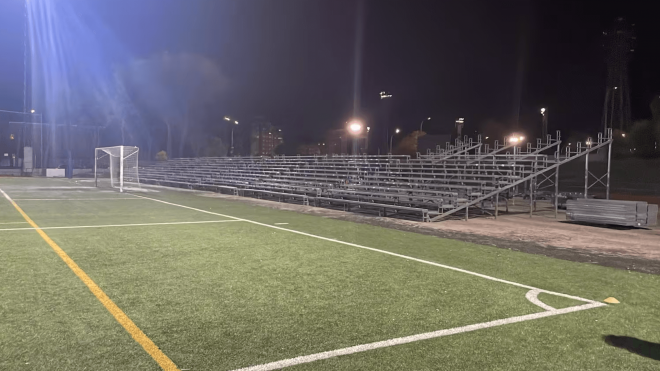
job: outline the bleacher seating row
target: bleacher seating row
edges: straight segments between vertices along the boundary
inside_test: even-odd
[[[157,163],[140,168],[140,182],[175,187],[210,190],[238,195],[298,202],[306,205],[342,207],[346,210],[356,209],[377,211],[381,215],[416,215],[426,222],[431,217],[465,204],[519,178],[525,173],[526,167],[516,168],[505,157],[493,160],[493,164],[476,166],[466,165],[463,158],[439,162],[426,158],[411,159],[407,156],[304,156],[286,157],[282,156],[271,158],[182,158]]]
[[[155,163],[139,169],[139,182],[166,186],[208,190],[230,193],[235,195],[274,199],[318,206],[341,207],[345,210],[368,210],[384,216],[391,215],[421,217],[422,221],[437,220],[460,211],[467,217],[471,208],[497,215],[498,205],[516,195],[531,191],[533,196],[539,193],[537,177],[541,176],[542,182],[549,179],[546,173],[564,163],[603,146],[611,142],[611,131],[604,136],[600,134],[590,148],[567,149],[566,155],[559,154],[560,136],[537,139],[535,147],[531,142],[521,146],[495,141],[493,147],[468,138],[451,143],[415,157],[386,155],[370,156],[365,155],[245,157],[221,158],[183,158]]]

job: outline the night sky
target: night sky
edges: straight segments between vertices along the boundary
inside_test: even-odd
[[[415,130],[423,118],[432,116],[424,130],[435,134],[450,130],[456,117],[465,117],[468,130],[484,132],[514,129],[518,111],[520,129],[531,133],[539,124],[539,108],[548,108],[550,130],[577,131],[594,134],[600,127],[605,87],[605,70],[602,34],[619,15],[636,24],[637,44],[631,68],[633,118],[637,119],[650,117],[648,103],[660,90],[660,25],[649,1],[511,1],[367,0],[364,7],[360,114],[369,125],[377,126],[382,106],[378,94],[382,89],[392,94],[389,122],[407,131]],[[284,137],[299,142],[320,140],[327,129],[339,127],[352,116],[357,2],[345,0],[71,0],[86,5],[100,17],[100,26],[110,30],[132,58],[145,58],[164,51],[202,54],[217,62],[230,84],[217,103],[217,109],[244,120],[262,114],[289,133]],[[0,109],[22,110],[22,0],[2,0],[0,15]]]

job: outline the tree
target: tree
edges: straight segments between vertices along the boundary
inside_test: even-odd
[[[285,141],[277,146],[274,150],[274,154],[279,155],[284,155],[291,156],[295,155],[300,154],[298,150],[298,145],[296,144],[292,141]]]
[[[118,127],[120,132],[122,145],[126,145],[126,136],[128,135],[131,142],[130,144],[134,144],[133,131],[136,126],[141,126],[141,117],[135,106],[129,96],[124,83],[118,71],[115,70],[113,90],[109,95],[111,97],[110,102],[110,122]],[[133,125],[128,125],[130,123]]]
[[[417,152],[418,144],[418,138],[427,134],[419,131],[414,131],[402,139],[396,146],[393,151],[393,154],[400,155],[406,155],[415,156]]]
[[[184,53],[173,55],[165,53],[147,59],[137,61],[128,66],[124,75],[127,80],[140,99],[153,113],[160,118],[167,128],[167,149],[168,155],[173,153],[173,136],[178,132],[178,152],[179,158],[183,156],[186,143],[199,149],[204,143],[189,143],[189,136],[192,127],[201,125],[200,121],[195,119],[203,116],[200,112],[205,108],[206,104],[214,100],[217,96],[227,86],[227,81],[214,62],[202,56]],[[205,141],[204,137],[196,135],[191,138],[196,141]]]
[[[654,131],[653,122],[649,120],[641,120],[634,123],[630,133],[630,141],[633,147],[633,155],[641,157],[652,157],[656,155],[655,142],[656,141]]]

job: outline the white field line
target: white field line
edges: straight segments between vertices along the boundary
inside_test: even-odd
[[[98,225],[74,226],[45,227],[37,229],[43,230],[60,229],[70,229],[93,228],[123,227],[146,226],[171,225],[201,224],[213,223],[236,222],[241,220],[235,220],[202,221],[180,222],[147,223],[133,224]],[[8,231],[31,230],[35,230],[35,228],[30,227],[26,228],[14,228],[0,229],[0,231]]]
[[[254,224],[289,232],[381,253],[444,268],[519,287],[530,289],[526,296],[531,302],[537,305],[541,303],[547,311],[476,324],[414,335],[365,344],[293,358],[240,369],[234,371],[264,371],[277,369],[334,357],[419,341],[483,329],[558,315],[606,306],[606,304],[570,295],[544,290],[530,286],[489,276],[474,272],[383,250],[373,248],[293,230],[213,212],[142,196],[133,195],[137,197],[148,199],[158,202],[210,214],[247,222]],[[588,303],[582,305],[559,309],[552,308],[539,301],[536,297],[541,292],[569,298]],[[530,296],[538,302],[530,300]]]
[[[5,224],[29,224],[26,222],[2,222],[4,223],[0,223],[0,225]]]
[[[287,225],[290,223],[273,223],[276,225]]]
[[[359,248],[397,257],[426,264],[459,272],[479,277],[493,281],[528,289],[564,297],[588,303],[592,303],[603,304],[592,300],[556,292],[545,290],[531,286],[490,276],[459,268],[412,257],[388,251],[365,246],[343,241],[285,228],[236,217],[228,215],[182,205],[147,197],[138,195],[132,195],[139,198],[147,199],[170,205],[197,211],[209,214],[242,221],[270,228],[276,229],[323,240],[336,243]]]
[[[486,322],[453,328],[424,333],[354,346],[303,356],[278,361],[265,364],[252,366],[234,370],[235,371],[269,371],[330,358],[362,352],[414,342],[474,331],[499,326],[533,320],[558,315],[590,309],[603,306],[607,304],[596,302],[583,305],[531,314]]]
[[[118,200],[135,200],[135,197],[117,197],[115,198],[45,198],[41,199],[33,198],[18,199],[14,198],[13,201],[95,201]]]
[[[542,292],[541,290],[538,290],[534,289],[536,290],[531,290],[527,292],[526,297],[526,299],[530,301],[532,303],[548,311],[552,311],[557,309],[544,303],[540,300],[538,298],[538,294]]]

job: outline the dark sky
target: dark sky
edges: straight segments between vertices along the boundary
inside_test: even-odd
[[[660,91],[660,25],[649,1],[558,1],[477,0],[454,1],[424,0],[367,0],[364,8],[361,83],[362,115],[372,125],[378,125],[379,91],[392,92],[390,123],[409,131],[418,127],[421,120],[429,115],[434,119],[424,125],[428,132],[441,132],[451,128],[456,117],[466,117],[468,127],[487,133],[495,125],[512,130],[519,105],[521,129],[529,131],[538,124],[538,109],[548,108],[551,129],[583,131],[593,134],[599,129],[605,88],[605,71],[602,34],[619,15],[636,24],[637,46],[631,67],[633,116],[640,119],[649,116],[648,104],[652,95]],[[100,23],[112,32],[132,58],[144,58],[164,51],[202,54],[216,60],[231,85],[217,103],[221,110],[244,119],[263,114],[298,140],[318,140],[328,128],[338,127],[352,116],[356,0],[71,0],[88,6],[99,16]],[[22,0],[2,0],[0,15],[0,109],[22,109]]]

